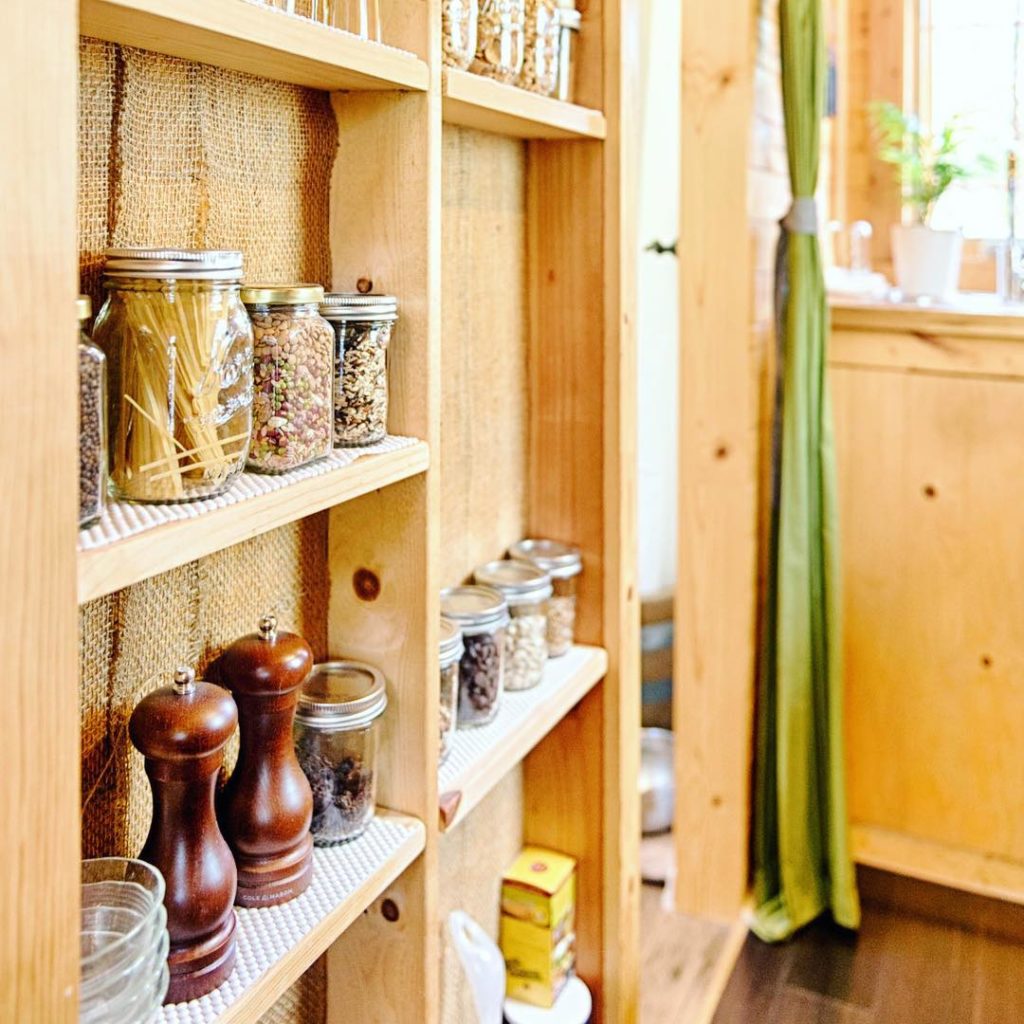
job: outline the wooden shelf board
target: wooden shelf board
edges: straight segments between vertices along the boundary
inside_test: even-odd
[[[442,80],[443,118],[445,122],[505,135],[529,139],[603,139],[607,136],[605,116],[599,111],[543,96],[475,74],[454,69],[445,69]]]
[[[387,889],[424,850],[426,833],[423,823],[414,818],[382,810],[363,836],[345,845],[315,849],[313,878],[309,889],[296,899],[276,907],[238,911],[238,957],[234,973],[219,989],[198,1000],[163,1007],[152,1024],[248,1024],[259,1019],[300,975]]]
[[[78,556],[78,599],[81,604],[310,515],[426,471],[429,463],[429,449],[423,441],[391,438],[390,443],[408,442],[395,450],[359,456],[357,449],[333,453],[332,460],[356,457],[346,465],[334,466],[328,461],[276,477],[258,477],[247,473],[227,494],[230,503],[215,508],[211,502],[174,506],[134,506],[117,503],[100,526],[81,533]],[[187,517],[160,523],[109,541],[104,538],[94,546],[85,546],[81,538],[116,531],[107,529],[113,521],[114,513],[123,510],[127,516],[160,515],[159,510],[168,508]],[[252,493],[256,488],[276,488],[266,493]]]
[[[456,731],[451,752],[439,771],[438,788],[443,805],[455,803],[450,794],[459,793],[457,809],[442,826],[447,831],[457,826],[506,774],[522,760],[551,730],[606,674],[608,666],[607,654],[604,648],[576,645],[563,657],[549,660],[542,683],[531,690],[505,693],[497,718],[486,726]]]
[[[80,0],[80,34],[322,90],[380,90],[397,89],[426,91],[430,79],[427,64],[411,53],[361,39],[356,36],[242,0]]]

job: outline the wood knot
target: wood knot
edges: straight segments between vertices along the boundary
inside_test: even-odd
[[[993,664],[993,660],[990,655],[984,654],[980,660],[982,667],[987,670],[991,668]]]
[[[728,457],[730,450],[728,445],[723,443],[718,445],[715,449],[714,455],[717,460],[723,460]]]
[[[929,499],[933,499],[937,497],[937,490],[934,485],[928,484],[923,487],[922,492],[925,497]]]
[[[379,597],[381,589],[379,577],[369,569],[361,568],[353,574],[353,586],[356,594],[360,600],[373,601]]]
[[[400,917],[400,912],[397,904],[394,900],[387,898],[382,902],[381,911],[383,918],[390,923],[394,923],[398,921]]]

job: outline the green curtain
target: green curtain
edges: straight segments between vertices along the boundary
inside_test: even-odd
[[[753,931],[767,941],[779,941],[829,909],[839,925],[858,927],[860,912],[849,846],[845,791],[838,528],[833,439],[826,367],[828,320],[814,206],[827,69],[820,0],[780,0],[783,95],[788,156],[794,205],[784,223],[778,251],[777,282],[779,365],[774,462],[774,494],[769,564],[759,671],[754,838],[756,916]]]

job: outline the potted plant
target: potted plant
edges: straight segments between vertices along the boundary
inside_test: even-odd
[[[877,133],[879,159],[897,167],[905,205],[911,216],[911,223],[892,226],[892,243],[896,283],[906,297],[944,299],[956,292],[959,279],[963,240],[960,231],[934,229],[930,223],[937,202],[953,183],[973,176],[978,168],[979,161],[970,162],[963,154],[962,125],[955,117],[935,133],[924,132],[918,116],[907,113],[891,102],[872,104],[872,113]]]

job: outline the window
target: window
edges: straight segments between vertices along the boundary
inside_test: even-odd
[[[969,238],[1005,239],[1010,229],[1007,166],[1010,151],[1018,152],[1016,223],[1018,235],[1024,234],[1024,158],[1024,0],[919,0],[920,50],[917,105],[924,123],[931,131],[939,130],[952,116],[960,117],[966,129],[970,151],[992,158],[994,169],[952,187],[936,208],[932,223],[939,228],[961,228]]]

